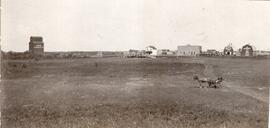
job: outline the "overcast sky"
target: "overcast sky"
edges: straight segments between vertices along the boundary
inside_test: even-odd
[[[177,46],[187,44],[202,45],[204,50],[212,48],[219,50],[223,49],[228,43],[232,43],[234,48],[237,49],[248,43],[255,46],[257,49],[266,50],[270,50],[270,1],[225,0],[202,0],[198,1],[192,0],[2,0],[2,49],[6,51],[24,51],[28,50],[29,36],[43,36],[46,51],[73,51],[118,50],[143,49],[148,45],[154,45],[159,49],[164,48],[176,50]]]

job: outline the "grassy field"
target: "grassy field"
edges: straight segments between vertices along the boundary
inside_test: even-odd
[[[270,75],[270,60],[264,59],[204,58],[158,59],[135,59],[113,58],[94,58],[92,59],[70,59],[34,61],[30,60],[16,60],[4,61],[2,67],[2,75],[3,79],[1,84],[2,112],[2,124],[3,128],[97,128],[237,128],[267,128],[268,114]],[[223,88],[198,88],[198,83],[191,78],[195,72],[202,77],[208,77],[215,78],[219,76],[224,77]]]

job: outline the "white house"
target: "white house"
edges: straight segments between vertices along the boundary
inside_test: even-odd
[[[157,56],[157,48],[153,46],[149,45],[151,46],[147,46],[145,51],[146,53],[147,54],[153,56]]]

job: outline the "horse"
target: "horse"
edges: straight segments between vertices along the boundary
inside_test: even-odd
[[[221,84],[222,81],[224,80],[223,77],[218,77],[218,78],[214,80],[207,78],[200,78],[196,75],[193,76],[193,77],[193,81],[194,80],[199,82],[200,89],[201,88],[205,87],[201,85],[203,84],[201,83],[207,83],[209,88],[217,88],[218,86],[216,85]]]

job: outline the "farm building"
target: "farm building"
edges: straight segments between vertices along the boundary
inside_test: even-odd
[[[170,51],[166,53],[168,54],[166,55],[175,55],[175,51]]]
[[[242,49],[241,48],[239,49],[238,50],[234,52],[235,56],[241,56]]]
[[[124,55],[122,56],[129,58],[144,58],[145,56],[145,51],[143,50],[134,50],[130,49],[129,51],[123,53]]]
[[[111,57],[123,57],[124,53],[125,52],[117,51],[84,51],[86,52],[78,51],[73,51],[71,52],[46,52],[44,56],[47,58],[94,58]]]
[[[38,57],[43,57],[44,55],[44,47],[43,38],[41,37],[32,37],[34,36],[30,37],[29,47],[29,51],[35,58]]]
[[[257,57],[258,56],[270,56],[270,51],[255,51]]]
[[[206,51],[202,52],[201,56],[218,56],[222,54],[218,51],[214,49],[209,49]]]
[[[160,56],[171,56],[175,55],[175,51],[171,51],[168,49],[160,49],[158,50],[157,51],[157,55]]]
[[[146,54],[154,56],[158,55],[157,54],[157,48],[153,46],[149,45],[151,46],[147,46],[145,51],[146,53]]]
[[[227,45],[224,49],[224,55],[229,56],[230,56],[234,55],[234,51],[232,45],[233,44],[231,44]]]
[[[160,49],[158,50],[157,51],[157,55],[169,55],[167,54],[171,51],[168,49]]]
[[[208,53],[212,55],[219,55],[220,53],[220,52],[214,49],[208,49],[207,52]]]
[[[247,44],[243,46],[241,50],[241,56],[253,56],[253,52],[254,50],[252,46],[248,44]]]
[[[202,50],[202,46],[194,45],[185,45],[183,46],[178,46],[177,52],[177,56],[199,56],[201,54]]]

